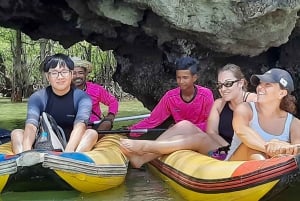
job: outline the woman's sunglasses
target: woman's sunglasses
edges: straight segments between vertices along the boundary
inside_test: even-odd
[[[223,83],[217,82],[216,84],[216,88],[219,89],[220,89],[224,86],[228,88],[228,87],[232,87],[234,83],[238,82],[239,81],[241,80],[235,80],[233,81],[226,81]]]

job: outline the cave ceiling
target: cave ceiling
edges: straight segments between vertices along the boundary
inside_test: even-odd
[[[80,41],[85,40],[105,50],[113,50],[117,61],[117,69],[114,75],[114,80],[118,82],[123,89],[138,98],[144,105],[151,110],[166,90],[176,86],[174,64],[174,60],[180,56],[187,55],[197,58],[200,62],[199,83],[205,86],[212,87],[216,76],[216,69],[227,63],[234,63],[241,66],[248,78],[252,73],[261,73],[272,67],[283,67],[291,72],[296,82],[296,96],[299,92],[298,77],[300,54],[299,48],[300,24],[298,18],[300,0],[234,0],[212,1],[186,0],[51,0],[9,0],[0,2],[0,26],[15,29],[19,29],[33,39],[48,38],[58,41],[66,48]]]

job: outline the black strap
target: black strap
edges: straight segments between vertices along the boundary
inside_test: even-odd
[[[243,96],[243,102],[246,102],[248,97],[250,93],[251,92],[245,92]]]
[[[230,149],[230,145],[226,145],[228,146],[219,147],[217,150],[217,153],[221,154],[219,153],[224,152],[227,154]]]

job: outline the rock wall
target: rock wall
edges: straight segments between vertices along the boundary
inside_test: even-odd
[[[300,6],[300,0],[233,0],[211,1],[187,0],[55,0],[51,1],[35,0],[13,0],[0,2],[0,26],[19,29],[33,39],[48,38],[58,41],[67,48],[78,41],[85,40],[105,50],[113,49],[118,62],[117,70],[114,75],[114,79],[122,86],[123,90],[132,94],[142,101],[147,108],[152,109],[165,91],[175,86],[175,72],[173,63],[175,59],[183,55],[190,55],[200,60],[201,69],[199,83],[212,88],[216,75],[216,69],[227,63],[234,63],[241,66],[248,79],[251,73],[261,73],[272,67],[284,67],[291,72],[295,80],[296,91],[295,95],[299,97],[299,62],[300,24],[298,17]]]

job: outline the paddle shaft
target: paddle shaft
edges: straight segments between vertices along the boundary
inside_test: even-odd
[[[116,118],[115,117],[114,122],[123,121],[133,120],[137,119],[141,119],[146,118],[150,116],[150,114],[145,114],[141,115],[138,115],[134,116],[122,117]],[[97,121],[95,121],[88,124],[89,125],[91,126],[97,124],[101,122],[101,120]]]
[[[163,132],[167,130],[165,129],[127,129],[129,130],[125,129],[127,130],[97,130],[98,134],[120,134],[124,133],[122,134],[135,133],[140,133],[157,132]]]

